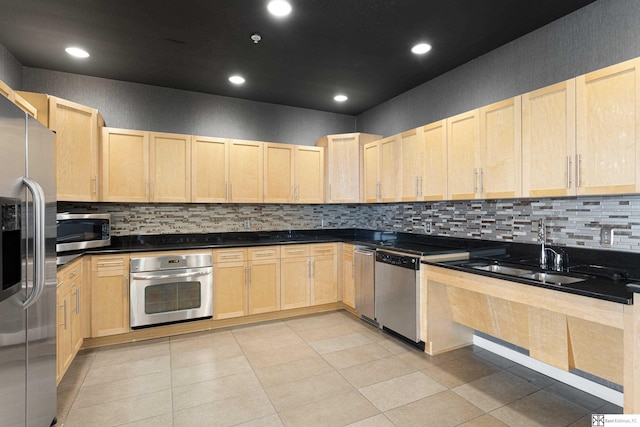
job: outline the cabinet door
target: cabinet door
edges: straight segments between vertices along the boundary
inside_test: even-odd
[[[414,201],[421,200],[420,188],[422,184],[423,178],[425,156],[423,139],[419,137],[417,128],[403,133],[399,136],[399,140],[401,156],[400,155],[401,163],[400,167],[401,173],[400,196],[400,201]]]
[[[327,149],[326,153],[327,157],[327,201],[333,203],[356,203],[360,201],[360,143],[358,134],[345,134],[343,135],[333,135],[329,136],[326,145]]]
[[[55,97],[49,97],[49,127],[56,132],[56,160],[57,164],[56,181],[58,201],[98,201],[98,114],[97,110]]]
[[[310,305],[310,280],[311,266],[309,257],[292,257],[281,259],[281,309],[285,310],[295,308],[306,307]]]
[[[448,199],[454,200],[475,199],[477,195],[477,180],[480,161],[479,146],[479,110],[474,110],[447,119],[448,181]]]
[[[355,277],[353,245],[343,244],[342,265],[342,302],[350,307],[355,309]]]
[[[280,290],[280,259],[269,259],[252,261],[249,266],[248,293],[248,314],[256,314],[276,311],[280,310],[281,299]]]
[[[294,167],[295,145],[268,143],[264,145],[264,201],[270,203],[288,203],[294,201],[294,184]]]
[[[130,328],[129,316],[130,312],[129,299],[129,255],[105,256],[93,256],[91,262],[91,301],[92,321],[91,334],[93,338],[129,332]]]
[[[192,202],[211,203],[228,202],[228,151],[229,144],[228,140],[217,138],[197,137],[193,136],[191,140],[192,159],[191,174],[191,188],[192,192],[191,197]]]
[[[57,383],[59,383],[67,369],[73,359],[71,336],[71,325],[70,321],[71,307],[70,283],[63,283],[58,279],[59,284],[56,293],[57,306],[56,315],[57,326],[56,329],[56,351]]]
[[[149,185],[149,141],[147,132],[123,129],[108,128],[104,127],[102,133],[102,161],[101,168],[102,200],[112,202],[144,202],[149,201],[148,183]]]
[[[575,160],[576,130],[575,102],[575,78],[522,95],[522,169],[523,197],[551,197],[575,195],[576,190],[573,178],[573,167]]]
[[[640,179],[638,169],[638,152],[640,145],[639,118],[640,100],[640,81],[639,70],[640,60],[636,59],[581,76],[576,78],[577,142],[577,161],[576,182],[578,195],[635,193],[640,191]]]
[[[395,136],[380,140],[380,164],[379,174],[380,198],[382,202],[390,202],[397,201],[399,197],[400,171],[400,148],[399,139]]]
[[[82,263],[80,260],[74,265],[69,277],[71,281],[70,303],[71,309],[70,313],[71,333],[71,344],[72,352],[74,356],[82,346],[83,340],[83,324],[82,320],[84,315],[82,300],[83,284]]]
[[[373,203],[379,201],[379,185],[380,153],[380,146],[378,140],[364,145],[363,150],[363,183],[364,187],[363,191],[365,203]]]
[[[263,202],[263,143],[250,141],[240,141],[232,140],[230,146],[229,176],[230,186],[229,190],[231,202],[244,203],[258,203]]]
[[[522,191],[521,154],[521,96],[513,98],[484,107],[480,109],[480,142],[481,152],[478,191],[483,198],[513,198],[521,196]]]
[[[299,146],[296,148],[295,165],[295,201],[298,203],[322,203],[324,200],[324,149],[320,147],[311,147]]]
[[[420,183],[420,196],[422,200],[444,200],[447,196],[447,138],[446,121],[442,120],[422,127],[418,129],[418,136],[422,138],[422,143],[424,148],[423,179]]]
[[[187,135],[151,132],[149,136],[150,142],[150,174],[151,178],[150,201],[155,202],[191,202],[191,137]]]
[[[338,280],[337,269],[337,255],[324,255],[312,257],[311,262],[312,282],[311,286],[312,290],[311,295],[311,305],[317,305],[335,302],[337,301],[337,284]]]
[[[246,292],[247,280],[247,264],[244,262],[215,263],[213,268],[214,274],[213,313],[213,319],[221,319],[237,317],[247,314],[247,296]]]

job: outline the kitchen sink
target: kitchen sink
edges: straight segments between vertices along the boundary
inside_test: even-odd
[[[515,276],[519,276],[527,274],[532,274],[534,271],[529,270],[511,267],[495,264],[485,265],[472,266],[472,268],[485,271],[502,274]]]
[[[574,283],[581,282],[587,279],[582,278],[567,276],[558,274],[541,272],[519,275],[519,277],[535,280],[544,283],[558,284],[558,285]]]

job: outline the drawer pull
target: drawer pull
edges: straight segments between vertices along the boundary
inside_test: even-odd
[[[262,251],[260,252],[255,252],[254,255],[256,256],[260,256],[275,255],[275,251]]]
[[[302,253],[306,251],[303,249],[298,249],[296,250],[287,250],[287,253],[291,254],[292,253]]]
[[[220,255],[221,258],[238,258],[242,255],[240,254],[235,254],[231,255]]]

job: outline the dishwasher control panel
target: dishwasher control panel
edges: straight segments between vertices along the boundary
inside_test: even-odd
[[[413,256],[387,252],[381,251],[376,251],[376,262],[393,265],[399,267],[411,269],[415,270],[419,270],[420,266],[419,258]]]

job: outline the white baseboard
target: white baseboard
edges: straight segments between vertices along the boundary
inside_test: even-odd
[[[508,348],[499,344],[476,335],[473,336],[473,343],[477,346],[492,352],[557,380],[616,405],[623,407],[624,401],[622,393],[587,379],[555,367]]]

